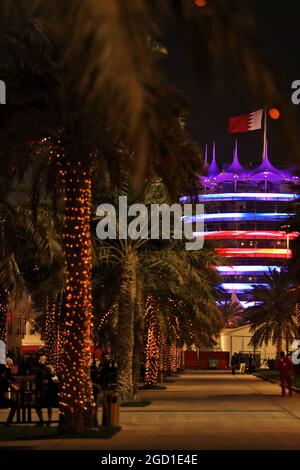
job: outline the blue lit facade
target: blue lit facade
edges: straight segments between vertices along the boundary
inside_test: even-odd
[[[223,170],[219,169],[216,160],[215,144],[211,164],[206,164],[206,174],[201,179],[203,193],[192,198],[204,203],[205,213],[185,218],[185,224],[200,219],[204,220],[204,233],[196,233],[196,236],[204,236],[204,240],[212,241],[218,253],[224,260],[224,266],[217,266],[218,270],[223,277],[222,286],[229,294],[235,292],[245,307],[251,298],[251,291],[254,284],[265,284],[264,276],[270,268],[279,270],[286,266],[288,260],[291,255],[290,241],[300,235],[295,232],[291,232],[289,219],[293,214],[293,204],[297,197],[299,178],[294,175],[293,168],[282,170],[275,167],[269,161],[267,148],[262,164],[255,168],[249,169],[244,168],[239,162],[236,143],[232,164]],[[182,198],[182,202],[186,202],[189,198]]]

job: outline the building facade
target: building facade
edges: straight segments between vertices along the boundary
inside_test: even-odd
[[[239,161],[237,144],[236,142],[232,162],[227,168],[219,169],[216,159],[215,143],[213,149],[212,161],[208,166],[206,157],[206,175],[201,178],[203,193],[198,196],[198,200],[204,204],[205,213],[194,216],[204,219],[204,232],[196,232],[197,236],[214,242],[217,252],[224,261],[221,266],[216,267],[223,278],[222,288],[229,294],[235,293],[244,307],[250,306],[251,291],[255,284],[264,284],[264,274],[269,272],[269,268],[279,270],[286,266],[288,260],[291,256],[290,241],[296,238],[300,233],[290,231],[290,219],[293,214],[293,204],[298,197],[297,190],[299,183],[299,177],[294,175],[294,168],[278,169],[269,160],[267,147],[262,163],[256,167],[248,169],[243,167]]]

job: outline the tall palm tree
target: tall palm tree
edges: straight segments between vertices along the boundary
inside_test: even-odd
[[[138,385],[142,355],[142,346],[144,327],[144,314],[150,307],[153,312],[151,326],[152,330],[159,331],[164,335],[174,339],[178,335],[182,343],[187,342],[201,343],[209,342],[213,336],[217,334],[221,325],[219,311],[215,303],[214,286],[219,282],[214,271],[210,267],[215,260],[213,251],[202,250],[196,254],[187,254],[182,246],[169,242],[167,246],[158,247],[150,241],[144,240],[138,242],[130,240],[99,243],[101,247],[98,256],[100,263],[106,262],[108,267],[115,265],[115,279],[119,279],[118,314],[118,325],[116,337],[118,355],[117,358],[118,368],[117,389],[124,400],[138,399]],[[134,263],[131,264],[130,273],[134,272],[134,295],[132,295],[132,283],[127,281],[125,285],[122,280],[124,269],[128,272],[127,266],[124,262],[128,255],[128,248],[134,252]],[[120,302],[121,296],[126,299],[127,303]],[[151,306],[148,301],[149,294],[152,299]],[[151,342],[156,341],[152,334]],[[168,279],[167,285],[164,280]]]
[[[114,0],[110,2],[76,1],[70,3],[64,0],[56,8],[51,1],[33,3],[38,7],[32,11],[19,9],[25,15],[26,27],[20,30],[13,13],[9,8],[15,2],[6,2],[3,18],[8,23],[2,33],[10,50],[16,52],[12,61],[6,53],[6,63],[2,70],[8,87],[14,90],[13,104],[20,106],[13,116],[9,116],[1,139],[8,149],[13,138],[24,146],[24,142],[41,139],[50,155],[50,167],[56,167],[56,187],[63,189],[65,202],[64,210],[65,220],[63,243],[65,252],[66,284],[65,320],[66,334],[63,375],[60,396],[60,428],[62,432],[79,432],[85,428],[84,416],[93,412],[92,388],[87,365],[90,357],[91,315],[91,246],[90,227],[92,170],[100,155],[109,157],[108,167],[114,175],[119,162],[114,162],[111,154],[120,134],[129,147],[128,163],[133,169],[134,188],[140,193],[144,185],[145,176],[149,171],[150,154],[157,169],[169,167],[166,160],[171,158],[171,149],[157,144],[160,133],[159,120],[177,124],[177,117],[170,111],[173,107],[156,61],[148,40],[154,30],[154,18],[148,3],[135,1],[127,3]],[[41,82],[37,88],[41,95],[37,97],[32,86],[24,91],[25,83],[21,82],[23,75],[33,83]],[[196,176],[191,170],[195,152],[189,155],[189,170],[186,183]],[[54,146],[50,147],[47,136],[53,136]],[[165,160],[160,160],[157,156],[163,151]],[[29,147],[26,152],[31,155],[34,151]],[[128,254],[128,265],[134,259]],[[19,133],[21,121],[23,133]],[[133,289],[135,281],[131,275]],[[122,21],[125,13],[127,21]]]
[[[285,342],[285,348],[288,352],[290,343],[297,337],[298,329],[298,321],[296,317],[296,307],[299,296],[299,292],[295,288],[295,284],[291,279],[289,274],[283,271],[278,272],[270,269],[269,275],[265,275],[265,280],[266,286],[256,286],[253,290],[252,297],[254,302],[258,302],[258,304],[246,310],[246,317],[251,326],[249,330],[253,333],[251,344],[255,347],[267,344],[271,341],[275,346],[278,354],[283,348],[283,342]]]
[[[83,415],[92,411],[91,386],[87,366],[89,354],[91,325],[91,244],[89,226],[91,203],[91,172],[99,149],[105,149],[104,141],[112,142],[111,133],[125,135],[130,152],[129,164],[134,170],[134,189],[140,193],[145,185],[146,176],[152,166],[174,186],[188,186],[195,177],[194,159],[180,148],[171,144],[161,152],[160,143],[153,148],[152,137],[160,135],[161,122],[170,115],[171,103],[165,101],[165,85],[160,69],[149,48],[149,37],[157,36],[162,17],[167,9],[160,2],[109,0],[77,0],[56,2],[52,0],[4,0],[0,25],[2,36],[10,39],[5,61],[9,63],[12,57],[19,58],[18,73],[9,73],[9,67],[4,67],[8,88],[13,82],[15,104],[21,106],[10,118],[2,134],[2,143],[9,144],[17,135],[27,142],[38,137],[53,135],[60,141],[53,159],[57,164],[66,199],[65,210],[64,246],[66,254],[66,329],[68,336],[64,356],[66,373],[62,380],[61,403],[61,430],[78,432],[85,428]],[[236,46],[241,55],[245,73],[269,100],[278,101],[278,89],[251,41],[251,30],[238,1],[232,1],[228,7],[220,0],[212,0],[208,15],[203,15],[193,7],[193,2],[178,1],[175,13],[179,16],[192,43],[203,46],[204,52],[197,61],[202,70],[207,71],[211,63],[216,63],[215,52],[228,51],[227,58],[231,62],[236,56]],[[28,83],[37,83],[42,96],[28,93]],[[134,277],[131,273],[132,292],[134,290]],[[245,33],[241,34],[241,25],[245,25]],[[285,108],[285,101],[281,100],[281,109]],[[32,47],[32,37],[38,46]],[[31,153],[23,150],[24,157]],[[110,168],[114,168],[114,162],[110,161]],[[20,80],[16,88],[16,76]],[[14,156],[17,148],[14,144]]]

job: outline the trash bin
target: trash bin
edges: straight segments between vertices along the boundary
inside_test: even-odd
[[[163,383],[164,381],[164,374],[161,370],[158,374],[158,381],[159,383]]]
[[[120,404],[120,398],[118,393],[111,391],[107,392],[104,392],[103,399],[102,421],[102,425],[107,426],[119,426]]]

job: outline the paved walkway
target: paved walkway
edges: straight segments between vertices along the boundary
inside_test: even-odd
[[[57,439],[36,441],[0,442],[0,448],[21,448],[58,450],[65,449],[105,450],[110,449],[153,449],[157,450],[178,449],[218,449],[222,450],[233,449],[250,450],[277,449],[300,449],[300,394],[296,394],[292,397],[280,397],[280,387],[252,376],[232,376],[229,372],[187,371],[173,381],[167,384],[167,391],[143,391],[143,398],[151,400],[152,404],[145,408],[122,408],[121,415],[122,431],[109,440],[82,439],[76,440]],[[0,432],[6,432],[1,426]]]

